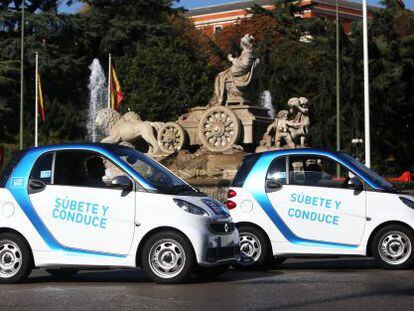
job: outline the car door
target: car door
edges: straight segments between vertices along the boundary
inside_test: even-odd
[[[31,173],[29,184],[29,196],[34,208],[53,237],[64,248],[85,250],[113,254],[128,254],[131,246],[135,227],[134,221],[135,213],[135,191],[127,192],[111,187],[109,182],[105,183],[102,178],[105,174],[105,166],[112,162],[99,154],[93,152],[78,150],[66,150],[46,154],[40,157],[35,164]]]
[[[274,209],[284,225],[285,237],[294,244],[305,244],[319,246],[329,244],[339,247],[349,245],[354,246],[359,245],[364,231],[366,219],[366,191],[349,189],[348,184],[349,176],[353,174],[333,159],[316,155],[303,155],[276,158],[270,165],[266,179],[266,193]]]

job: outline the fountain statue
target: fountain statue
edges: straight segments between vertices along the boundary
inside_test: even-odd
[[[214,90],[214,94],[209,105],[248,104],[253,103],[250,92],[252,88],[252,83],[254,79],[255,70],[259,64],[259,59],[254,55],[253,46],[254,37],[248,34],[246,34],[241,40],[240,45],[242,49],[242,53],[239,57],[235,57],[231,54],[228,55],[228,59],[232,64],[232,66],[222,72],[216,77]]]
[[[89,68],[91,71],[88,88],[89,88],[89,106],[87,126],[88,136],[89,140],[93,142],[97,142],[97,129],[95,125],[95,120],[99,111],[105,107],[107,96],[107,87],[106,78],[102,67],[98,59],[94,59]]]
[[[288,110],[279,110],[277,117],[268,127],[261,141],[259,147],[257,147],[256,152],[260,152],[268,150],[287,148],[306,148],[310,132],[309,101],[303,97],[298,98],[294,97],[287,102]]]
[[[269,91],[265,91],[254,101],[254,83],[259,61],[254,54],[254,38],[248,34],[241,38],[242,54],[237,57],[229,55],[230,67],[218,74],[215,80],[214,94],[209,102],[201,106],[195,106],[177,119],[165,123],[142,120],[136,112],[129,111],[123,115],[108,108],[101,108],[95,115],[95,125],[104,135],[102,142],[121,144],[137,148],[142,151],[148,150],[148,154],[181,176],[196,183],[221,180],[229,181],[233,178],[243,159],[248,153],[287,148],[307,147],[310,123],[308,99],[302,97],[295,97],[290,99],[285,109],[276,110],[272,103],[272,97]],[[112,176],[117,173],[111,171]]]
[[[109,108],[104,108],[99,111],[96,117],[95,122],[97,128],[102,130],[106,137],[101,140],[102,143],[107,143],[118,144],[118,143],[132,147],[134,142],[139,138],[143,138],[149,146],[148,153],[151,155],[157,155],[159,147],[155,132],[165,124],[161,122],[157,122],[143,121],[137,113],[130,111],[122,115],[120,113]]]

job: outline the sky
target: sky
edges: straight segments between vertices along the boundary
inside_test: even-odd
[[[225,3],[234,2],[238,2],[241,0],[180,0],[180,2],[174,6],[182,6],[188,9],[205,6],[214,5]],[[81,6],[82,5],[78,3],[69,7],[62,7],[62,11],[68,13],[73,13],[77,11]],[[414,0],[404,0],[405,3],[407,8],[414,9]],[[369,3],[375,5],[379,5],[380,0],[368,0]],[[363,2],[360,0],[351,0],[349,1],[359,2]]]

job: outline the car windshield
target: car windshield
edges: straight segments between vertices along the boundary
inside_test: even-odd
[[[195,189],[154,160],[133,149],[125,147],[116,147],[111,150],[122,160],[135,170],[141,177],[158,191],[158,192],[166,194],[176,194],[195,193],[199,192]]]
[[[394,192],[397,190],[393,185],[378,174],[366,166],[347,154],[341,153],[341,156],[348,162],[349,162],[359,170],[372,182],[380,186],[383,190],[387,191]]]

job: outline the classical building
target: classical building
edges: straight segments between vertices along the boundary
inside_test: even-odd
[[[250,16],[248,9],[255,4],[267,9],[273,9],[275,0],[248,0],[229,3],[225,3],[218,5],[196,8],[188,11],[187,15],[194,23],[197,28],[203,31],[207,35],[212,36],[221,31],[224,27],[232,25],[236,23],[240,20]],[[305,18],[311,18],[318,16],[323,18],[336,19],[336,6],[337,0],[302,0],[295,3],[300,9],[298,16]],[[339,0],[338,10],[341,22],[346,32],[349,32],[351,22],[362,19],[362,4],[344,0]]]

